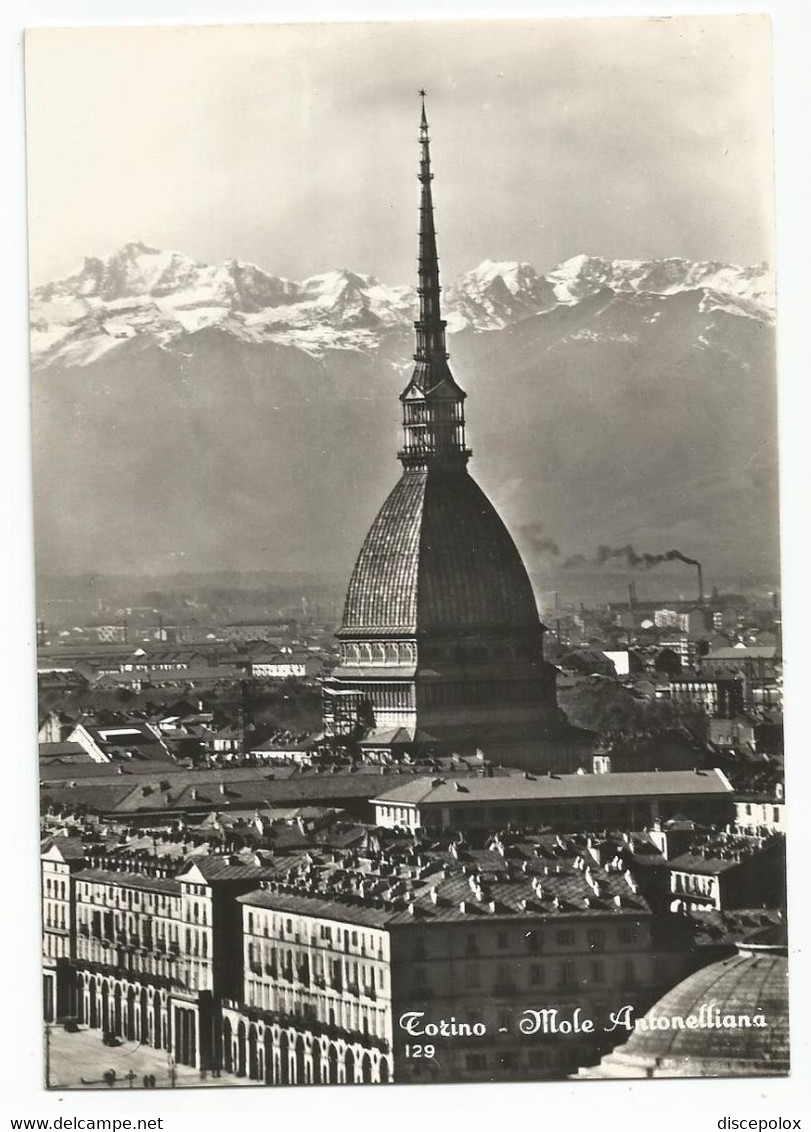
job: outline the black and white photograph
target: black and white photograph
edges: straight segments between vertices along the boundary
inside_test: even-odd
[[[609,1080],[787,1077],[790,1070],[777,378],[772,25],[767,15],[183,26],[35,27],[24,36],[41,882],[29,915],[41,919],[41,980],[28,997],[42,1024],[45,1089],[65,1091],[569,1082],[599,1102]]]

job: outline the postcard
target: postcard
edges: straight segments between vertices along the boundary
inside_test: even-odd
[[[43,1018],[46,1086],[64,1090],[783,1076],[789,1073],[781,609],[778,514],[770,20],[754,15],[603,19],[31,29],[25,43],[37,601]]]

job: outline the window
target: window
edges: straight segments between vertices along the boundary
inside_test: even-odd
[[[637,941],[639,936],[638,930],[635,925],[625,925],[619,929],[619,940],[623,943],[632,943]]]
[[[566,960],[560,964],[559,973],[559,986],[563,988],[572,988],[576,986],[575,967],[573,960]]]
[[[499,949],[507,949],[509,946],[509,937],[508,933],[503,931],[498,933],[497,940],[497,945]]]
[[[479,972],[478,967],[474,965],[467,965],[464,970],[464,985],[467,987],[477,987],[480,985]]]
[[[530,985],[543,985],[545,980],[545,974],[544,967],[540,964],[535,963],[530,965],[529,972],[529,981]]]
[[[603,951],[605,944],[605,932],[601,929],[590,929],[587,934],[587,938],[589,949],[593,951]]]
[[[780,811],[778,807],[773,807],[773,822],[779,823],[780,819]]]
[[[596,983],[603,983],[605,980],[605,963],[601,960],[596,960],[592,962],[591,969],[592,981]]]
[[[530,931],[525,934],[525,940],[528,952],[537,952],[541,950],[543,945],[543,940],[541,934],[535,931]]]
[[[635,985],[636,981],[636,974],[633,959],[625,959],[623,965],[623,982],[627,985]]]
[[[508,964],[502,964],[497,965],[495,986],[497,990],[508,991],[513,989],[511,970]]]
[[[563,930],[558,930],[556,934],[556,940],[558,945],[565,946],[570,946],[574,944],[574,932],[570,930],[567,929]]]
[[[466,937],[466,943],[465,950],[467,955],[474,955],[478,954],[478,947],[475,933],[468,933]]]

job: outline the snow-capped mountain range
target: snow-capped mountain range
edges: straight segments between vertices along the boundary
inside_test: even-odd
[[[367,528],[398,473],[400,395],[411,360],[417,294],[344,269],[293,282],[236,260],[206,266],[180,254],[129,243],[107,259],[88,259],[77,273],[36,289],[32,297],[34,467],[38,558],[42,569],[66,573],[143,571],[292,568],[347,571]],[[576,256],[542,275],[527,263],[486,261],[447,285],[443,295],[454,373],[469,396],[466,414],[476,476],[518,538],[541,525],[561,555],[537,555],[537,537],[521,545],[540,588],[570,590],[563,560],[571,554],[591,555],[600,543],[658,552],[676,546],[705,564],[705,580],[773,570],[777,556],[777,453],[772,281],[769,269],[671,259],[645,262]]]
[[[88,258],[77,273],[34,289],[31,304],[32,355],[37,366],[82,367],[136,339],[160,345],[214,326],[247,343],[272,343],[296,347],[317,359],[329,350],[376,351],[387,332],[410,328],[418,302],[413,286],[388,286],[374,277],[345,270],[330,271],[298,282],[271,275],[253,264],[232,260],[213,265],[200,264],[181,253],[162,251],[137,242],[127,244],[106,259]],[[610,260],[578,254],[542,276],[529,263],[485,261],[446,287],[444,304],[449,332],[497,330],[562,306],[574,306],[606,289],[616,294],[661,295],[696,292],[702,311],[720,310],[765,322],[773,321],[774,280],[766,264],[747,267],[674,258],[650,261]]]

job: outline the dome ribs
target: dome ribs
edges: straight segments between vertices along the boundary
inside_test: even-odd
[[[342,630],[376,633],[415,633],[417,628],[417,596],[420,538],[426,480],[426,471],[406,471],[386,500],[372,525],[362,547],[351,578],[344,609]]]

